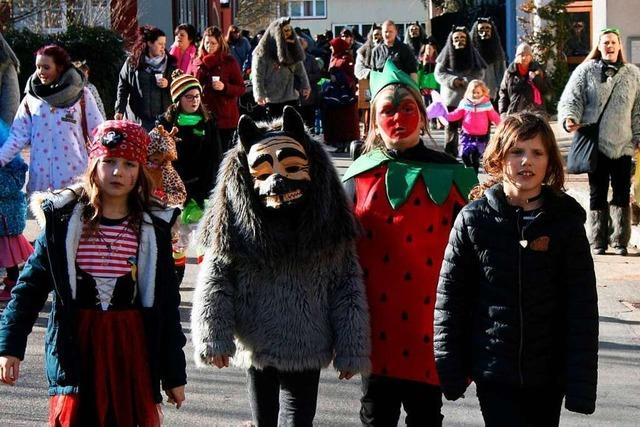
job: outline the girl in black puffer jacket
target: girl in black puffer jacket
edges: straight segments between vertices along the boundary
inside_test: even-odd
[[[585,212],[574,199],[562,192],[564,180],[562,163],[553,132],[543,118],[531,113],[521,113],[506,117],[485,152],[484,168],[494,179],[471,192],[477,200],[463,208],[457,218],[446,250],[437,291],[434,346],[437,367],[445,398],[452,400],[462,397],[470,380],[475,382],[482,412],[487,426],[558,425],[563,396],[567,410],[588,414],[595,411],[597,373],[598,315],[595,273],[584,228]]]

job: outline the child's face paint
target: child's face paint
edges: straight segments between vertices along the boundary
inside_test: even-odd
[[[95,178],[96,184],[99,188],[102,194],[114,199],[117,198],[122,198],[126,199],[135,186],[138,177],[140,166],[138,162],[118,157],[104,157],[98,161]]]
[[[379,133],[385,145],[389,149],[395,149],[399,151],[403,151],[416,145],[419,141],[419,137],[422,121],[419,106],[411,94],[407,89],[398,86],[385,89],[380,93],[376,100],[376,122]]]

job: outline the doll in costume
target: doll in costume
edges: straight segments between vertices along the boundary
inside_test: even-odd
[[[362,282],[362,273],[355,253],[356,223],[333,165],[321,145],[308,136],[301,118],[294,108],[286,106],[281,122],[256,124],[247,116],[242,116],[238,124],[237,143],[227,152],[201,225],[200,244],[206,249],[194,296],[191,322],[196,364],[228,367],[231,357],[235,365],[246,368],[254,425],[261,425],[312,425],[315,414],[320,371],[332,362],[342,380],[369,371],[370,339],[368,310]]]
[[[158,125],[149,133],[150,141],[148,148],[147,166],[149,173],[154,185],[153,197],[162,205],[175,206],[179,206],[183,205],[186,199],[186,191],[185,186],[180,176],[171,162],[177,160],[176,137],[178,130],[175,126],[170,132],[165,129],[163,125]]]
[[[364,231],[358,243],[358,255],[363,271],[370,312],[372,336],[372,373],[363,378],[363,394],[360,415],[363,426],[397,425],[401,405],[407,414],[407,425],[424,426],[442,425],[442,399],[433,354],[433,319],[436,285],[448,236],[457,212],[466,204],[466,195],[477,181],[473,169],[466,168],[449,155],[426,148],[420,138],[421,133],[426,131],[427,121],[425,107],[418,86],[410,76],[398,69],[391,61],[387,61],[383,72],[371,72],[371,128],[365,143],[364,154],[353,163],[343,177],[347,193],[354,200],[354,212]]]

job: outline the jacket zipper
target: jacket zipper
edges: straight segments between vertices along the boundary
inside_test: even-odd
[[[518,372],[521,386],[524,386],[522,363],[523,363],[524,331],[523,305],[522,290],[522,253],[524,248],[518,243],[518,303],[520,326],[519,346],[518,359]],[[531,222],[525,226],[520,225],[524,212],[522,209],[517,209],[517,226],[521,241],[525,241],[524,234],[525,228],[527,228],[543,214],[543,212],[538,212]]]
[[[54,265],[52,262],[50,251],[50,246],[51,245],[47,244],[46,250],[48,262],[51,269],[51,275],[53,283],[53,287],[58,294],[60,298],[60,302],[62,306],[65,306],[65,302],[56,280],[56,272],[52,270]],[[53,246],[55,243],[55,239],[53,230],[51,230],[51,235],[46,237],[48,241],[50,236],[50,242]],[[53,216],[48,214],[47,213],[46,224],[51,224],[51,228],[53,225]]]
[[[518,373],[521,387],[524,384],[522,368],[523,350],[523,318],[522,295],[522,247],[518,242],[518,299],[519,321],[519,326],[520,330],[519,339],[518,362]],[[521,225],[522,210],[518,209],[517,212],[517,226],[521,241],[524,241],[524,229]]]

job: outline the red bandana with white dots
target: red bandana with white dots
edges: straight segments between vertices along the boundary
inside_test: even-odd
[[[147,148],[150,142],[150,138],[145,129],[136,123],[125,120],[110,120],[104,122],[96,128],[93,134],[92,142],[89,148],[89,158],[112,157],[118,157],[144,164],[147,159]]]

